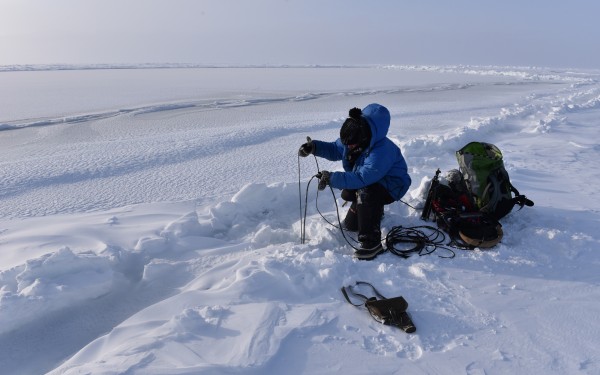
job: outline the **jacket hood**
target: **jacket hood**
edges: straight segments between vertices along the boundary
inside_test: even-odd
[[[362,110],[362,114],[367,120],[370,126],[371,132],[371,139],[370,146],[372,146],[377,142],[385,138],[389,130],[391,117],[388,109],[382,105],[375,103],[373,103],[368,105]]]

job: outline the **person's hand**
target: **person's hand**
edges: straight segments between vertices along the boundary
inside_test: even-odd
[[[320,172],[318,188],[318,190],[324,190],[329,183],[330,181],[330,172],[329,172],[325,170]]]
[[[302,157],[306,157],[314,152],[314,144],[309,136],[308,138],[307,136],[307,142],[302,145],[298,151],[298,155]]]

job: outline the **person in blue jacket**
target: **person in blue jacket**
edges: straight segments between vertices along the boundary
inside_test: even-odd
[[[358,239],[361,245],[354,255],[358,259],[372,259],[384,251],[381,242],[381,222],[384,206],[401,199],[408,190],[411,180],[407,170],[407,165],[399,147],[387,137],[390,124],[390,114],[387,108],[374,102],[363,109],[353,108],[349,111],[349,116],[342,125],[339,138],[333,142],[310,140],[302,145],[297,153],[304,158],[311,154],[333,161],[342,160],[343,171],[330,172],[322,170],[318,189],[323,190],[327,185],[342,190],[341,198],[352,203],[343,223],[344,229],[358,232]]]

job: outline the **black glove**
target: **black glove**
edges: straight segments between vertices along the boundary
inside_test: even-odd
[[[320,172],[318,188],[318,190],[324,190],[329,183],[330,181],[330,172],[329,172],[325,170]]]
[[[298,151],[298,155],[302,157],[306,157],[314,152],[314,144],[309,136],[308,138],[307,136],[307,142],[302,145]]]

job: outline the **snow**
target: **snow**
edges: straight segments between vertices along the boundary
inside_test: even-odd
[[[0,73],[0,359],[2,374],[100,374],[303,373],[518,374],[600,374],[600,289],[598,161],[600,154],[600,72],[530,67],[453,66],[267,67],[140,66],[4,67]],[[319,215],[336,222],[337,210],[329,190],[316,194],[314,158],[297,159],[296,151],[306,138],[334,140],[349,109],[375,102],[388,106],[393,117],[389,137],[401,147],[414,183],[403,200],[414,208],[422,205],[426,184],[438,167],[444,172],[457,167],[454,152],[472,140],[495,143],[504,153],[505,164],[514,185],[536,203],[503,218],[504,239],[491,250],[457,251],[451,260],[443,250],[403,259],[387,252],[370,261],[356,261],[342,235]],[[372,282],[384,296],[405,296],[417,330],[413,335],[375,322],[366,311],[347,304],[339,289],[360,280]],[[419,212],[400,202],[386,207],[383,228],[423,225]],[[301,209],[307,188],[306,244],[301,243]],[[319,159],[319,169],[338,170],[342,165]],[[346,212],[336,190],[340,216]]]

